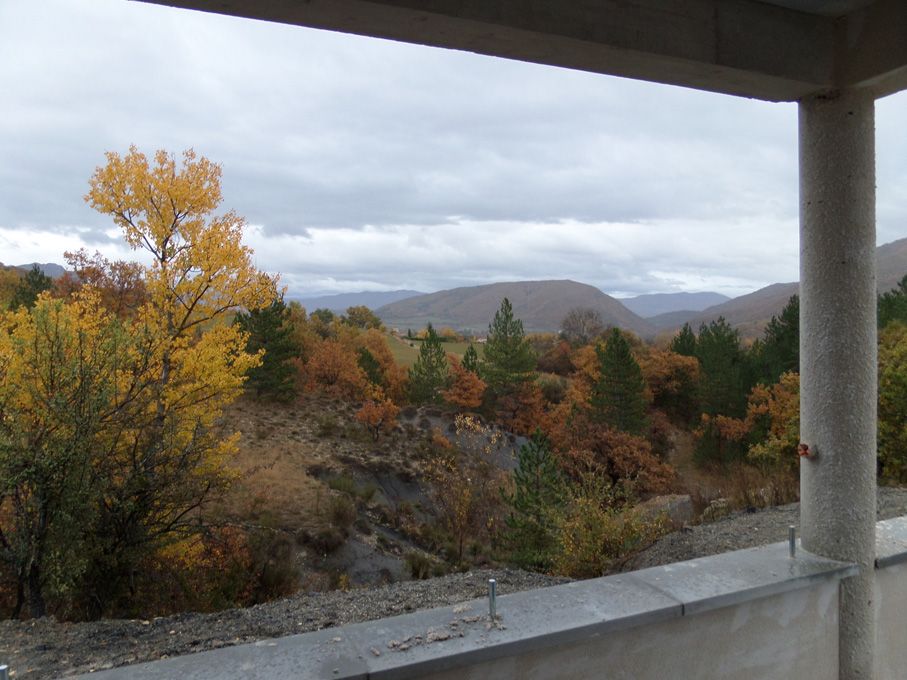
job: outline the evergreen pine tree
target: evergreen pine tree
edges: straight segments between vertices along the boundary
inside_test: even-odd
[[[366,347],[360,347],[357,352],[357,361],[358,365],[363,371],[371,384],[382,387],[384,381],[380,363]]]
[[[744,357],[739,342],[739,333],[729,325],[723,317],[701,326],[697,342],[697,356],[701,366],[699,395],[702,411],[710,416],[719,415],[742,417],[745,413],[749,385],[745,384],[743,368]]]
[[[34,264],[31,268],[19,281],[14,290],[9,306],[9,310],[15,310],[22,306],[30,309],[34,306],[38,296],[43,292],[49,290],[53,284],[53,280],[42,272],[38,265]]]
[[[593,418],[618,430],[638,435],[643,433],[646,423],[645,382],[639,365],[631,353],[629,344],[619,329],[613,328],[609,334],[605,344],[597,343],[596,349],[599,365],[600,377],[593,386],[590,402]]]
[[[410,399],[415,403],[439,403],[442,399],[441,391],[446,388],[448,380],[448,370],[447,359],[439,337],[430,322],[426,330],[426,334],[421,344],[419,355],[416,361],[409,371],[410,393]]]
[[[696,356],[696,346],[697,344],[696,337],[691,328],[689,323],[685,323],[680,331],[672,340],[670,347],[671,351],[684,356]]]
[[[281,296],[269,306],[236,315],[234,322],[249,335],[247,343],[247,351],[254,353],[262,349],[265,351],[261,364],[249,371],[246,387],[255,391],[256,396],[284,402],[292,400],[296,395],[296,371],[289,360],[299,355],[300,349],[293,336],[293,329],[289,319],[289,312]]]
[[[462,361],[463,368],[471,372],[478,374],[479,370],[479,361],[478,354],[473,344],[471,342],[464,354]]]
[[[799,372],[799,296],[793,294],[779,316],[773,316],[766,327],[762,341],[755,345],[752,352],[758,367],[759,378],[769,385],[777,383],[784,372]]]
[[[512,307],[510,301],[505,297],[490,326],[480,370],[481,375],[494,395],[499,396],[513,392],[519,385],[532,379],[536,361],[535,353],[525,335],[521,320],[514,318]]]
[[[878,301],[878,323],[880,330],[893,321],[900,321],[907,324],[907,274],[901,280],[897,287],[879,296]]]
[[[513,472],[514,489],[512,494],[504,494],[504,500],[511,510],[505,521],[507,530],[504,540],[510,551],[512,561],[522,567],[544,570],[550,567],[557,544],[557,518],[566,501],[566,485],[551,451],[550,443],[540,430],[536,430],[531,439],[519,449],[517,466]]]
[[[719,415],[740,418],[745,416],[750,385],[745,355],[740,347],[738,333],[721,317],[716,321],[701,326],[697,342],[697,357],[700,363],[700,376],[698,393],[701,411],[710,417]],[[696,453],[699,460],[710,460],[722,463],[745,455],[746,449],[743,441],[728,438],[715,418],[705,420],[698,437]]]

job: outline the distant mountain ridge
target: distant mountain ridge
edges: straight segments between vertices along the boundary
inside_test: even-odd
[[[349,307],[358,306],[365,306],[373,310],[388,304],[416,296],[425,295],[421,292],[410,290],[397,290],[393,291],[367,291],[337,294],[305,298],[292,298],[303,306],[308,312],[318,309],[329,309],[337,313],[344,313]]]
[[[686,322],[696,329],[702,324],[723,317],[745,337],[755,337],[761,335],[765,325],[772,317],[780,314],[792,295],[799,293],[799,282],[772,284],[749,294],[738,297],[683,318],[678,315],[663,315],[649,319],[659,330],[679,328]],[[888,291],[895,287],[907,272],[907,237],[878,247],[877,251],[877,286],[880,293]]]
[[[713,306],[723,303],[731,299],[727,296],[713,292],[700,292],[696,293],[678,292],[679,293],[645,294],[627,298],[619,298],[620,302],[631,311],[640,316],[647,319],[655,316],[684,311],[701,311]]]
[[[33,266],[37,265],[40,270],[47,276],[54,279],[62,276],[66,273],[66,269],[61,265],[54,263],[35,263],[31,263],[19,265],[15,267],[26,272],[32,269]]]
[[[646,338],[654,334],[655,327],[623,306],[618,300],[589,285],[567,280],[510,282],[457,288],[411,298],[387,305],[376,310],[376,314],[389,326],[414,329],[422,328],[429,322],[438,327],[448,326],[458,330],[479,333],[486,331],[504,297],[508,298],[513,306],[515,316],[522,320],[526,332],[557,332],[567,312],[576,307],[592,308],[599,312],[605,325],[628,329]]]

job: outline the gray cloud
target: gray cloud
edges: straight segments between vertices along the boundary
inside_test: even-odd
[[[262,267],[285,272],[285,280],[302,292],[407,287],[426,289],[522,278],[575,278],[621,292],[711,288],[739,292],[796,276],[797,157],[795,105],[772,104],[445,51],[113,0],[18,0],[0,5],[0,92],[7,93],[0,118],[0,228],[5,229],[4,250],[23,249],[27,230],[59,234],[111,252],[110,222],[82,202],[89,176],[107,149],[194,149],[223,164],[225,203],[259,227],[251,234]],[[907,234],[907,144],[900,133],[907,97],[898,95],[879,102],[879,237],[884,242]]]

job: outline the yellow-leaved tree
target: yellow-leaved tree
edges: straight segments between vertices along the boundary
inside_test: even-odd
[[[115,406],[123,370],[129,363],[129,341],[115,317],[103,306],[97,291],[85,290],[75,294],[68,303],[41,295],[32,309],[24,307],[0,316],[0,560],[17,593],[11,614],[18,617],[27,601],[32,617],[45,615],[47,595],[65,597],[75,590],[88,567],[87,537],[95,522],[110,471],[103,468],[106,461],[99,453],[105,446],[103,433],[118,419]]]
[[[128,615],[137,606],[130,598],[149,556],[199,528],[198,509],[231,478],[225,462],[236,448],[236,437],[224,433],[220,423],[224,407],[239,395],[248,370],[260,363],[260,355],[247,353],[245,333],[231,321],[237,310],[266,307],[276,296],[276,281],[253,266],[251,250],[241,243],[244,220],[232,212],[215,214],[222,199],[219,166],[187,150],[180,159],[160,150],[151,161],[132,146],[127,154],[107,153],[107,163],[93,174],[86,202],[113,218],[132,248],[147,251],[152,262],[139,270],[142,294],[130,297],[130,304],[111,309],[104,292],[88,282],[64,301],[42,296],[35,307],[0,316],[0,558],[15,579],[19,610],[27,599],[33,615],[44,614],[46,595],[56,596],[70,614],[96,616],[112,611]]]
[[[230,321],[237,310],[263,307],[276,297],[275,281],[253,267],[250,250],[241,243],[243,220],[233,213],[214,214],[221,200],[219,167],[187,150],[180,161],[161,150],[151,162],[133,147],[124,157],[112,152],[91,179],[87,203],[113,218],[132,248],[147,250],[152,264],[129,269],[130,290],[141,291],[122,305],[111,305],[107,274],[84,278],[61,300],[44,293],[31,308],[25,306],[0,316],[0,562],[16,587],[15,615],[28,603],[32,616],[45,615],[50,597],[57,610],[83,616],[135,611],[129,597],[149,556],[199,528],[197,509],[231,478],[225,461],[235,449],[236,437],[223,435],[219,423],[224,407],[239,395],[248,369],[260,363],[260,355],[246,352],[246,335]]]
[[[128,332],[132,339],[129,377],[117,393],[118,426],[109,430],[107,470],[111,488],[100,508],[91,568],[89,602],[95,605],[97,615],[122,595],[144,554],[192,529],[194,512],[229,476],[224,462],[236,449],[236,435],[223,437],[216,426],[225,406],[238,397],[248,369],[259,364],[261,356],[245,352],[246,335],[230,321],[237,310],[266,307],[276,296],[276,281],[253,266],[252,251],[241,242],[245,221],[233,212],[215,213],[222,200],[219,166],[187,149],[180,160],[165,151],[157,151],[152,161],[132,146],[127,154],[107,153],[107,163],[94,172],[86,199],[91,207],[112,217],[132,249],[147,251],[152,263],[144,269],[145,300],[129,323]]]

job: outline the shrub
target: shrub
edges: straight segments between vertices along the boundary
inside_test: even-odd
[[[331,496],[328,503],[328,518],[332,525],[337,528],[346,533],[355,521],[357,516],[357,512],[355,504],[349,496],[345,495],[338,495],[336,496]]]
[[[405,553],[404,560],[408,568],[413,579],[423,580],[429,578],[433,574],[435,563],[432,559],[422,552],[414,551]]]

